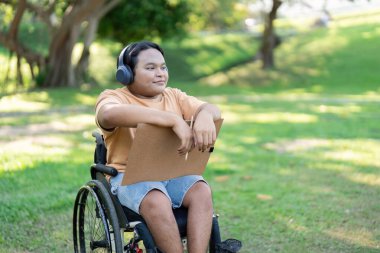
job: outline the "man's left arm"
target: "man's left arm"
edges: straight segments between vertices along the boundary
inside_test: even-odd
[[[196,116],[193,128],[193,132],[195,145],[199,150],[203,152],[209,148],[215,143],[216,139],[216,131],[214,121],[221,118],[221,113],[218,107],[212,104],[207,103],[202,105]]]

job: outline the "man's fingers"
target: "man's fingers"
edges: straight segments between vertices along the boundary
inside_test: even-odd
[[[185,140],[187,139],[182,139],[181,142],[181,144],[178,149],[178,153],[181,155],[184,155],[187,151],[188,141]]]
[[[208,134],[208,144],[207,149],[209,149],[213,144],[213,133],[212,132]]]
[[[194,143],[193,137],[189,138],[191,139],[182,140],[180,147],[177,149],[179,154],[182,155],[184,155],[189,152],[193,149],[194,145],[193,143]]]
[[[208,124],[207,122],[197,121],[196,121],[193,129],[193,133],[195,138],[195,144],[198,149],[198,150],[203,152],[207,150],[211,147],[212,147],[216,140],[216,130],[214,124]]]
[[[204,134],[203,132],[202,138],[203,142],[202,145],[201,150],[203,153],[206,149],[207,150],[209,143],[209,135],[206,131]]]
[[[211,147],[212,147],[214,143],[216,140],[216,133],[214,131],[210,132],[196,133],[195,138],[195,146],[197,146],[199,151],[205,151]]]
[[[203,138],[202,133],[196,133],[196,141],[199,152],[200,151],[202,150],[203,142]]]

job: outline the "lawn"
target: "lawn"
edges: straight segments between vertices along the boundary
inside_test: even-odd
[[[380,90],[378,38],[380,34],[377,17],[369,21],[350,23],[348,19],[333,23],[329,29],[318,29],[287,39],[276,51],[277,69],[264,73],[256,62],[234,67],[196,81],[175,80],[170,84],[218,105],[222,110],[225,121],[205,175],[213,189],[215,210],[219,213],[223,239],[233,237],[243,241],[242,253],[263,252],[301,253],[306,252],[380,252]],[[20,253],[33,252],[72,252],[71,223],[73,203],[78,188],[88,180],[94,145],[91,132],[96,129],[93,117],[93,106],[97,95],[103,88],[83,87],[79,89],[36,90],[32,92],[0,97],[0,221],[0,252]]]

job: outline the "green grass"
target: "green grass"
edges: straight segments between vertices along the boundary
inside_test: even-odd
[[[168,65],[171,77],[176,82],[189,81],[193,81],[199,78],[213,74],[218,71],[225,70],[237,64],[248,61],[251,59],[257,50],[260,42],[254,36],[247,34],[220,34],[218,35],[213,35],[197,36],[184,39],[179,42],[167,42],[163,44],[165,51],[165,55]],[[178,57],[185,55],[187,57]]]
[[[264,73],[257,62],[232,68],[194,82],[174,80],[173,85],[216,104],[222,109],[225,121],[205,175],[213,189],[215,209],[220,215],[220,224],[223,238],[235,237],[243,241],[242,253],[267,252],[301,253],[306,252],[366,252],[380,252],[380,123],[380,96],[378,72],[378,37],[380,32],[376,22],[349,25],[335,24],[329,30],[319,29],[289,39],[276,51],[277,69]],[[89,178],[89,166],[92,161],[94,145],[91,132],[96,129],[93,120],[93,105],[97,95],[103,88],[59,89],[4,96],[0,99],[0,219],[2,223],[0,230],[0,252],[72,252],[71,226],[72,210],[76,192]]]

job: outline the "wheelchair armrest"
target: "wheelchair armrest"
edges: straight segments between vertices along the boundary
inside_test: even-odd
[[[93,133],[92,131],[92,136],[95,137],[96,141],[95,140],[96,144],[102,144],[104,143],[102,135],[100,133],[96,131],[94,131]]]
[[[118,172],[115,168],[108,166],[107,166],[103,164],[93,164],[91,167],[91,176],[94,180],[96,178],[95,176],[96,172],[100,172],[106,174],[106,175],[115,176],[119,173]]]

